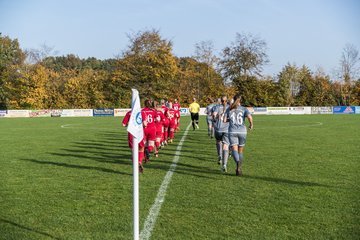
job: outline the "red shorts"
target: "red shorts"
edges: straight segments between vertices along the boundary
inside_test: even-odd
[[[168,118],[166,118],[163,123],[163,125],[165,128],[169,127],[169,123],[170,123]]]
[[[144,129],[144,135],[145,135],[144,137],[146,141],[155,141],[156,139],[156,127],[154,124],[153,126],[147,127]]]
[[[133,147],[133,137],[129,132],[128,135],[128,144],[130,149],[134,148]],[[145,147],[145,138],[143,138],[139,143],[138,145],[140,149],[141,148]]]
[[[169,125],[170,128],[175,129],[177,125],[177,121],[174,117],[174,119],[171,119]]]
[[[162,138],[163,134],[163,125],[161,124],[156,124],[156,138]]]

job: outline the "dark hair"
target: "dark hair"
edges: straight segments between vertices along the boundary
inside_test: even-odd
[[[151,101],[148,99],[146,99],[144,103],[145,105],[145,107],[150,108],[151,108]]]
[[[233,97],[234,102],[231,104],[230,109],[231,110],[235,109],[236,107],[237,109],[238,103],[242,102],[241,101],[241,96],[238,94]]]
[[[155,108],[157,108],[155,107],[159,104],[158,103],[157,101],[153,101],[152,103],[152,107]]]

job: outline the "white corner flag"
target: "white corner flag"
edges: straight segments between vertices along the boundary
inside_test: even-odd
[[[132,89],[132,110],[129,123],[127,129],[127,131],[133,135],[134,139],[136,139],[136,143],[139,143],[143,138],[143,127],[142,122],[143,122],[141,114],[140,100],[138,91],[136,89]]]
[[[132,110],[127,130],[133,137],[133,228],[133,232],[134,240],[139,240],[139,179],[138,158],[138,144],[143,138],[143,122],[141,114],[140,100],[138,91],[136,89],[132,89]]]

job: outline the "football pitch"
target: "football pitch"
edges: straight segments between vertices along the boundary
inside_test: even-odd
[[[179,160],[172,168],[173,174],[151,233],[151,239],[300,239],[359,239],[360,233],[360,115],[322,115],[262,116],[254,115],[254,131],[249,132],[245,149],[242,178],[235,176],[235,164],[230,156],[227,174],[222,173],[217,162],[215,140],[208,137],[205,116],[200,119],[200,129],[185,131],[190,121],[190,117],[181,117],[182,126],[173,143],[160,151],[159,158],[152,157],[140,178],[140,230],[142,230],[162,184],[176,156]],[[132,223],[132,170],[131,153],[128,147],[126,129],[121,126],[122,118],[100,117],[96,118],[32,118],[0,119],[0,239],[133,239]],[[180,140],[184,136],[180,152],[176,150]]]

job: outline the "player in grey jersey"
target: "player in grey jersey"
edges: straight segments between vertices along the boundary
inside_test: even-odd
[[[222,164],[222,168],[223,172],[227,172],[227,163],[229,156],[229,143],[228,131],[229,123],[225,122],[224,123],[225,114],[229,106],[227,103],[227,97],[222,95],[221,100],[221,104],[219,104],[215,107],[214,108],[213,112],[213,116],[215,120],[214,127],[215,132],[216,144],[218,156],[218,164]]]
[[[214,137],[213,117],[213,110],[216,105],[210,97],[209,96],[208,101],[211,103],[206,107],[205,111],[206,117],[208,128],[208,136],[212,138]]]
[[[253,120],[251,115],[248,109],[242,106],[241,105],[241,98],[238,94],[233,99],[234,101],[229,108],[226,113],[226,117],[224,118],[224,122],[229,122],[229,128],[228,128],[230,144],[232,148],[232,152],[234,159],[236,163],[236,176],[242,176],[242,170],[241,168],[243,160],[243,151],[245,146],[247,133],[247,129],[245,123],[245,119],[247,118],[249,122],[249,130],[253,130]]]

